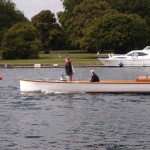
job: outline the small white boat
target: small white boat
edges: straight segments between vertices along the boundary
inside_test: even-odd
[[[54,92],[73,93],[150,93],[150,75],[145,75],[147,76],[139,76],[137,79],[133,80],[102,80],[99,82],[93,82],[78,80],[80,81],[68,81],[70,82],[64,81],[58,81],[38,80],[20,80],[20,91],[23,92]]]
[[[128,53],[124,55],[115,55],[108,58],[99,58],[99,59],[104,66],[120,66],[118,67],[127,66],[150,66],[150,46],[145,47],[143,50],[137,50],[131,51]]]

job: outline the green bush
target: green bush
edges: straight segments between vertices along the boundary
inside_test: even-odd
[[[29,23],[21,22],[23,23],[20,23],[16,24],[5,33],[2,44],[2,55],[3,59],[23,59],[38,58],[38,53],[40,49],[41,51],[41,43],[38,39],[38,31]]]

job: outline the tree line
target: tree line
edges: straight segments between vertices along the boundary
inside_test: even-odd
[[[58,13],[56,18],[54,14],[49,10],[44,10],[40,12],[36,15],[31,18],[31,21],[28,20],[21,11],[17,9],[15,4],[10,0],[0,0],[0,54],[3,59],[19,59],[38,58],[38,53],[41,49],[45,53],[49,53],[50,50],[64,50],[76,49],[80,50],[85,49],[91,52],[101,51],[108,50],[113,50],[117,53],[125,53],[129,50],[134,49],[140,49],[146,46],[150,43],[150,0],[132,0],[128,1],[124,0],[61,0],[64,7],[64,11]]]

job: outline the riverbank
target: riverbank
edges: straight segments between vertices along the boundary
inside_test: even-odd
[[[66,51],[50,51],[50,53],[48,54],[44,54],[44,52],[42,51],[39,52],[39,58],[37,59],[21,59],[9,60],[5,60],[0,57],[0,64],[64,64],[65,62],[65,58],[68,57],[69,57],[74,65],[74,63],[81,64],[87,63],[94,64],[98,64],[101,62],[98,59],[98,55],[97,57],[96,53],[91,53],[87,51],[83,50],[70,50]]]
[[[60,64],[0,64],[0,68],[5,68],[3,69],[8,68],[8,69],[11,68],[9,69],[14,68],[64,68],[64,65]],[[72,65],[76,68],[85,67],[101,67],[104,65],[98,64],[91,64],[83,63],[81,64],[74,64]]]
[[[101,62],[98,59],[97,55],[94,53],[90,53],[86,51],[82,50],[83,51],[75,51],[71,50],[69,51],[53,51],[48,54],[45,54],[42,52],[39,53],[39,59],[29,59],[23,60],[25,59],[10,60],[6,60],[0,59],[0,68],[45,68],[60,67],[58,68],[64,67],[65,63],[65,59],[66,57],[70,57],[71,60],[74,67],[97,67],[102,66]]]

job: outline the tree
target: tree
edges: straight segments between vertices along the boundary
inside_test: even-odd
[[[40,35],[41,42],[42,44],[43,49],[44,47],[45,52],[49,50],[50,49],[61,49],[63,46],[63,38],[64,36],[62,30],[60,26],[56,21],[56,19],[53,13],[52,14],[49,10],[45,10],[43,11],[42,11],[31,19],[31,22],[34,26],[39,31]]]
[[[123,53],[129,48],[140,48],[148,44],[150,40],[149,36],[147,36],[150,32],[150,18],[149,14],[150,10],[150,0],[128,0],[130,1],[124,0],[81,0],[77,1],[73,0],[63,0],[63,4],[66,11],[58,13],[59,20],[66,33],[68,40],[74,47],[83,49],[87,49],[94,52],[101,48],[102,49],[114,49],[119,52],[122,48],[125,51],[120,51]],[[122,32],[118,30],[115,28],[122,28]],[[111,25],[107,27],[108,31],[106,29],[107,23]],[[130,33],[126,30],[129,29]],[[114,18],[117,17],[117,19]]]
[[[127,0],[129,1],[125,0],[105,0],[110,4],[112,8],[118,10],[119,12],[131,14],[138,14],[141,18],[145,19],[147,26],[147,31],[150,35],[150,14],[149,16],[150,12],[150,0]],[[148,37],[148,43],[150,43],[150,37]]]
[[[61,0],[63,1],[63,5],[65,10],[64,12],[59,12],[58,15],[59,22],[60,22],[62,26],[64,26],[66,21],[72,17],[73,16],[73,12],[74,8],[82,2],[85,0]]]
[[[128,0],[130,1],[124,0],[105,0],[110,4],[112,8],[118,10],[119,12],[131,14],[137,14],[145,19],[146,19],[146,21],[149,25],[150,23],[150,1],[148,0]]]
[[[116,53],[126,53],[128,49],[133,49],[139,47],[144,47],[147,42],[148,35],[147,32],[147,26],[145,20],[140,18],[138,15],[128,14],[117,13],[113,14],[106,14],[98,20],[91,26],[90,26],[84,30],[84,35],[82,41],[82,46],[87,48],[87,49],[91,48],[104,49],[114,49]]]
[[[68,2],[66,8],[68,9],[63,12],[62,14],[62,12],[58,15],[62,24],[62,25],[65,30],[71,44],[76,47],[80,47],[82,41],[81,40],[83,36],[83,31],[88,25],[93,23],[97,19],[104,15],[110,8],[109,4],[108,3],[104,1],[92,0],[81,0],[79,3],[79,0],[76,4],[74,1],[69,3],[70,2],[66,0],[65,2]],[[71,7],[71,9],[67,8],[70,7]],[[71,13],[71,17],[70,15]]]
[[[37,39],[38,35],[38,31],[29,23],[21,22],[23,23],[18,23],[16,24],[12,27],[5,33],[4,38],[2,44],[2,50],[3,48],[2,55],[3,59],[25,59],[34,58],[38,58],[38,53],[40,49],[41,51],[41,44],[39,40]]]
[[[8,0],[0,0],[0,44],[1,46],[1,42],[4,32],[9,28],[18,22],[24,21],[28,21],[27,18],[25,18],[23,13],[17,9],[16,8],[15,4],[12,1]]]

